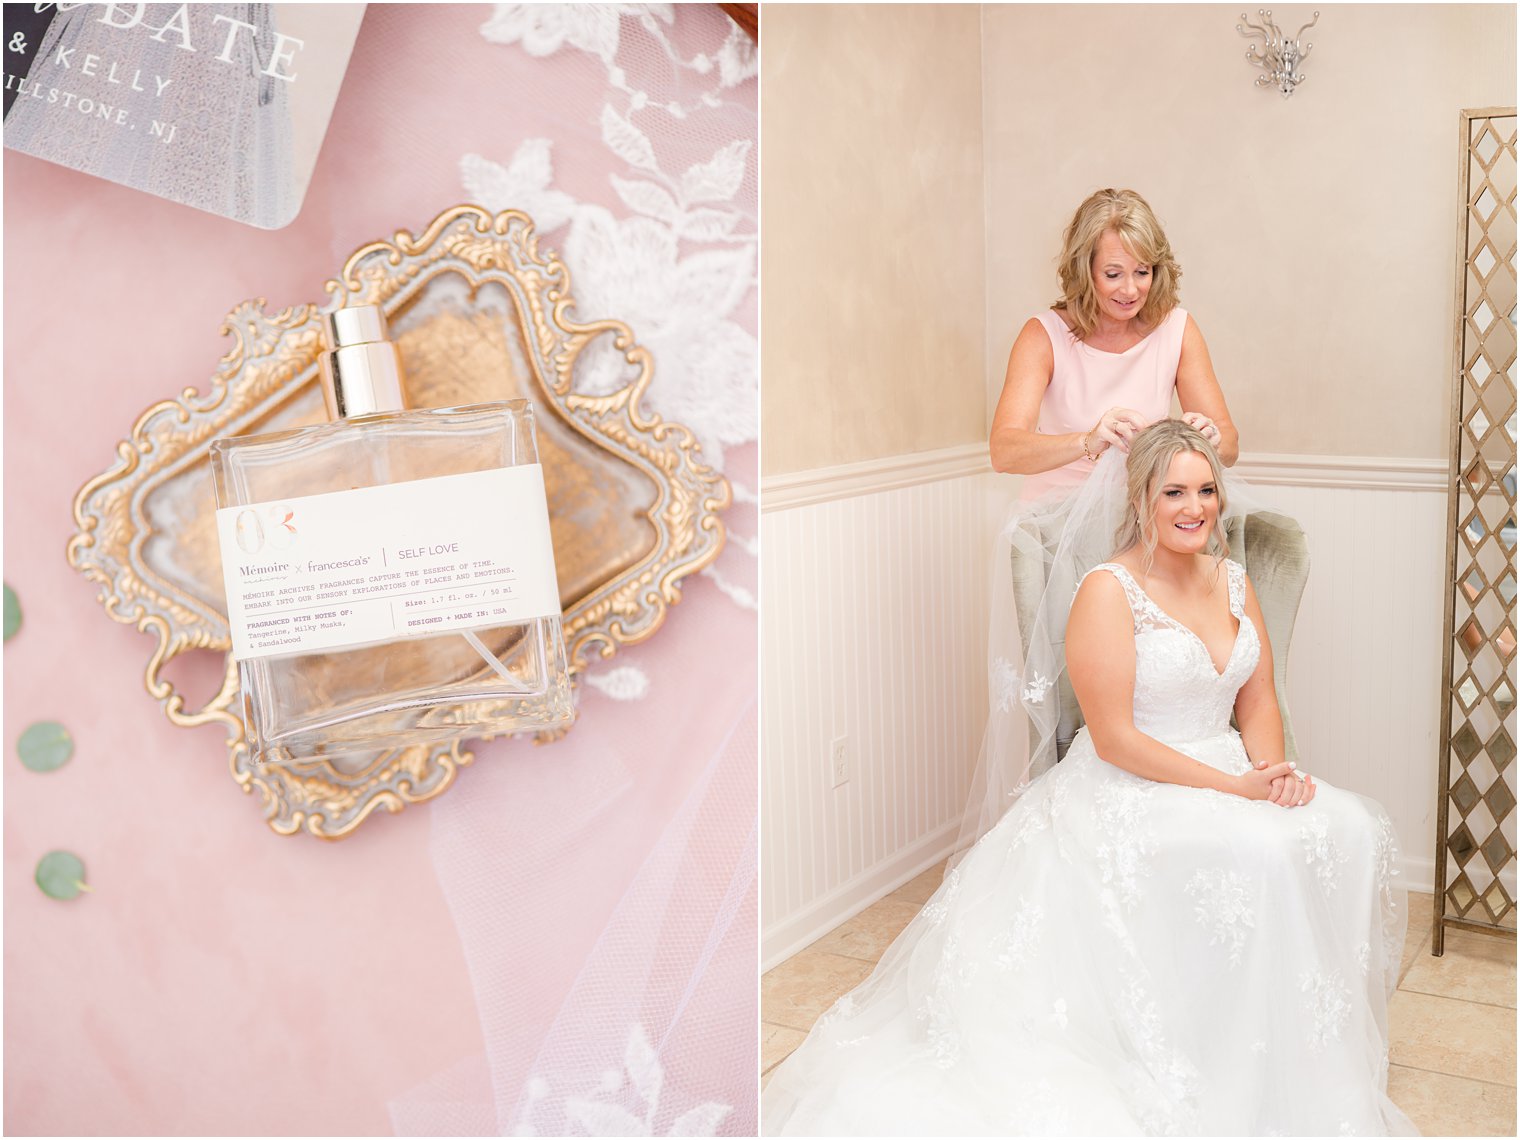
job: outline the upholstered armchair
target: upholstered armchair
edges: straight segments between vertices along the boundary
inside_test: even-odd
[[[1277,512],[1262,511],[1231,520],[1226,528],[1231,558],[1245,565],[1261,606],[1274,658],[1274,680],[1283,726],[1287,759],[1297,761],[1298,755],[1286,701],[1286,671],[1292,632],[1309,570],[1308,543],[1298,522]],[[1035,609],[1045,588],[1047,568],[1040,558],[1023,553],[1020,543],[1012,544],[1011,567],[1015,605],[1021,630],[1031,628]],[[1065,621],[1063,616],[1051,626],[1061,632],[1054,640],[1061,666],[1057,682],[1060,699],[1060,718],[1057,729],[1057,757],[1061,759],[1084,721],[1064,667]],[[1050,597],[1069,605],[1076,582],[1068,589],[1051,590]],[[1058,518],[1044,524],[1055,527],[1065,522]]]

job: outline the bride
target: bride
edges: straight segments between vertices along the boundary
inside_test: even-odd
[[[1298,1135],[1415,1133],[1387,1096],[1387,999],[1396,982],[1403,937],[1402,895],[1392,888],[1396,850],[1390,820],[1372,800],[1319,783],[1286,761],[1269,646],[1255,593],[1241,565],[1226,559],[1220,529],[1226,487],[1217,456],[1206,438],[1179,420],[1161,420],[1135,435],[1128,456],[1106,453],[1089,481],[1097,495],[1105,479],[1125,503],[1112,560],[1086,573],[1071,605],[1066,637],[1067,669],[1086,722],[1062,762],[1037,779],[953,870],[861,987],[840,999],[769,1081],[761,1110],[766,1134]]]

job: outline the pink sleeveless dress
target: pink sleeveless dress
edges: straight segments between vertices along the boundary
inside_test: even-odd
[[[1131,408],[1152,420],[1166,417],[1170,411],[1187,317],[1187,312],[1178,306],[1142,341],[1120,354],[1094,349],[1075,337],[1057,312],[1048,309],[1036,315],[1052,341],[1054,370],[1041,406],[1037,429],[1042,433],[1059,434],[1090,430],[1104,411],[1115,406]],[[1093,465],[1081,458],[1062,467],[1026,477],[1020,499],[1026,502],[1057,490],[1067,490],[1083,484]]]

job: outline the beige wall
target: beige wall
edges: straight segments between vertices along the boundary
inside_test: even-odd
[[[984,20],[985,154],[988,192],[987,353],[988,399],[995,398],[1013,337],[1022,321],[1056,295],[1054,263],[1062,227],[1085,194],[1107,185],[1140,189],[1160,216],[1184,269],[1183,305],[1194,313],[1208,341],[1246,451],[1438,458],[1446,454],[1453,317],[1458,113],[1461,109],[1514,104],[1516,11],[1514,5],[1323,5],[1304,84],[1290,100],[1255,87],[1237,25],[1241,6],[990,6]],[[1276,10],[1291,35],[1313,6]]]
[[[983,439],[987,428],[979,377],[984,373],[985,305],[981,49],[981,11],[975,6],[766,6],[763,15],[762,138],[762,466],[768,475],[922,451]]]

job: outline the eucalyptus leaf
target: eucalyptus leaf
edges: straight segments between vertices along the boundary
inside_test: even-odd
[[[35,880],[40,889],[51,898],[67,901],[73,899],[82,891],[90,891],[85,882],[85,868],[83,862],[73,853],[65,851],[51,851],[39,860],[35,873]]]
[[[16,595],[10,586],[6,584],[3,591],[4,597],[4,640],[9,641],[20,628],[22,617],[20,605]]]
[[[72,756],[74,748],[73,740],[67,729],[57,722],[37,722],[29,727],[19,737],[17,748],[23,765],[30,770],[37,772],[51,772],[66,764]]]

